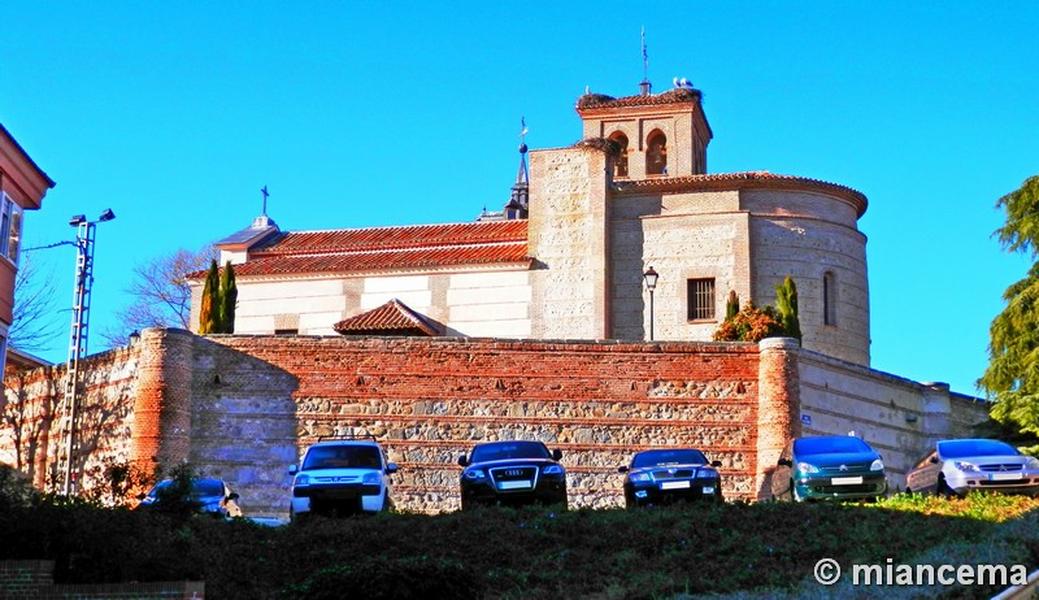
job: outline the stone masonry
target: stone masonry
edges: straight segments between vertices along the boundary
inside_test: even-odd
[[[285,516],[291,481],[287,468],[320,436],[370,431],[402,469],[392,480],[396,504],[407,511],[434,512],[458,508],[456,458],[480,441],[535,438],[563,451],[572,506],[606,507],[620,504],[622,478],[615,471],[638,450],[664,446],[696,446],[721,463],[726,498],[767,499],[768,479],[780,450],[794,435],[855,431],[885,454],[890,481],[897,487],[914,458],[934,438],[962,434],[984,417],[984,407],[937,384],[916,383],[801,349],[793,339],[768,339],[759,344],[671,342],[646,343],[445,338],[194,335],[182,330],[150,329],[133,347],[92,357],[88,363],[85,414],[98,415],[81,423],[81,438],[88,441],[82,484],[85,491],[103,485],[104,465],[130,462],[146,472],[190,460],[207,474],[226,479],[240,495],[247,514]],[[36,410],[47,405],[58,415],[62,369],[47,368],[8,377],[6,411],[18,405]],[[22,463],[44,474],[54,466],[54,441]],[[0,431],[0,460],[14,463],[16,441],[6,424]],[[45,488],[51,481],[38,475],[36,484]]]

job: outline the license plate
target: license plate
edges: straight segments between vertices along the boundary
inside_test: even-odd
[[[502,490],[523,489],[528,489],[532,487],[532,482],[527,480],[519,480],[515,481],[506,481],[498,482],[498,488]]]
[[[1001,481],[1018,480],[1023,478],[1023,473],[994,473],[990,475],[992,481]]]
[[[703,489],[703,493],[706,494],[712,494],[715,492],[715,488],[712,486],[704,486]]]
[[[832,485],[855,485],[863,483],[863,477],[859,476],[857,477],[844,477],[832,478]]]
[[[675,481],[671,482],[662,482],[659,487],[663,490],[678,489],[686,489],[690,488],[690,481]]]

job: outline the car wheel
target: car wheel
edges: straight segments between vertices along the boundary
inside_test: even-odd
[[[790,485],[790,500],[793,502],[800,503],[805,501],[805,498],[800,497],[797,491],[793,480],[791,480]]]
[[[936,494],[947,498],[951,498],[957,495],[953,489],[948,485],[945,479],[944,475],[940,475],[936,487]]]

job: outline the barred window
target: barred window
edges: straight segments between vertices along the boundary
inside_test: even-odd
[[[688,279],[688,320],[711,320],[715,319],[715,278],[704,278],[702,279]]]

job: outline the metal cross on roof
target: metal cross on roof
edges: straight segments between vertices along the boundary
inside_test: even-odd
[[[528,132],[528,129],[525,123],[525,116],[521,116],[521,130],[519,136],[521,139],[521,144],[525,144],[525,137]]]
[[[267,200],[269,196],[269,193],[266,185],[260,190],[263,197],[263,202],[262,215],[266,217]]]

